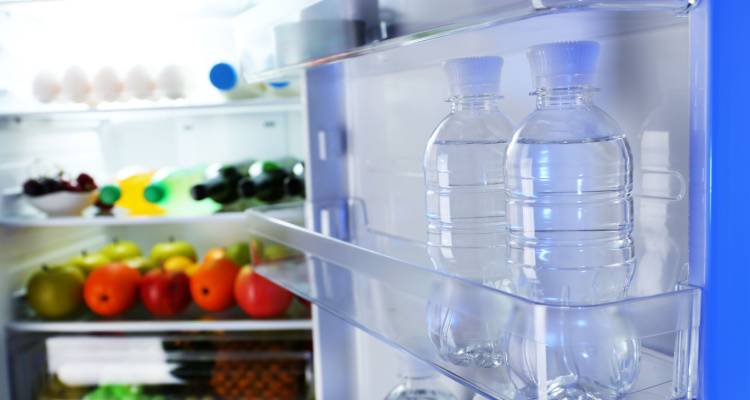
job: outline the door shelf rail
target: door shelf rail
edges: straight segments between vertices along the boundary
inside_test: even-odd
[[[696,363],[701,288],[686,286],[672,292],[625,298],[619,301],[593,305],[560,305],[540,303],[435,270],[422,243],[377,232],[369,228],[362,201],[350,200],[328,205],[308,207],[347,222],[349,239],[341,240],[319,234],[257,210],[245,211],[250,235],[288,248],[287,257],[263,263],[256,270],[271,280],[390,345],[424,361],[445,375],[490,398],[513,400],[551,398],[545,387],[553,388],[565,380],[565,385],[587,392],[598,390],[595,382],[608,381],[610,377],[600,371],[611,370],[612,362],[633,361],[629,368],[632,379],[625,378],[616,388],[618,399],[661,399],[690,398],[696,388]],[[439,333],[447,320],[468,326],[467,332],[492,332],[470,339],[494,346],[493,369],[461,361],[453,363],[439,356],[437,348],[443,338]],[[609,359],[613,351],[624,347],[620,360]],[[477,352],[478,359],[488,353]]]

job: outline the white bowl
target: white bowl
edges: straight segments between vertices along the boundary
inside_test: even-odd
[[[96,200],[97,192],[95,191],[81,193],[77,192],[60,191],[36,197],[26,196],[29,203],[39,210],[50,216],[71,216],[80,215],[82,211],[91,205]]]

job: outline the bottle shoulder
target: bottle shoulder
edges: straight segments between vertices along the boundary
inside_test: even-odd
[[[618,123],[607,113],[599,107],[591,105],[584,107],[553,109],[544,109],[536,110],[526,117],[519,125],[514,136],[514,141],[521,139],[550,141],[563,140],[578,140],[622,137],[624,133]]]
[[[489,141],[493,142],[502,141],[510,141],[514,131],[514,126],[508,117],[504,114],[500,112],[474,112],[470,113],[464,112],[455,112],[447,115],[437,126],[433,131],[431,141]]]

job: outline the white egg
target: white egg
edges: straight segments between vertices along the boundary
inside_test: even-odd
[[[62,80],[62,91],[65,96],[72,101],[77,102],[86,102],[88,99],[91,92],[91,84],[85,71],[80,66],[72,66],[64,73]]]
[[[162,69],[157,78],[157,82],[159,89],[163,92],[165,96],[171,99],[175,99],[185,97],[186,93],[186,77],[181,67],[174,65],[168,65]]]
[[[156,84],[151,74],[147,68],[138,64],[132,68],[125,77],[125,90],[130,93],[134,97],[140,99],[147,99],[153,97],[156,88]]]
[[[61,91],[61,87],[60,83],[55,75],[48,71],[41,71],[34,79],[32,85],[32,91],[35,98],[42,103],[48,103],[54,101],[59,95]]]
[[[94,96],[97,100],[108,101],[116,101],[121,97],[123,90],[123,84],[114,68],[110,67],[102,67],[95,76],[92,83]]]

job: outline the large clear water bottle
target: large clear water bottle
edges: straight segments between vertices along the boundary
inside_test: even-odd
[[[595,42],[569,42],[537,46],[529,49],[528,56],[536,84],[537,109],[524,120],[509,145],[506,174],[508,229],[508,261],[514,275],[514,282],[519,293],[538,300],[577,303],[593,303],[617,299],[624,295],[634,273],[632,177],[632,156],[628,142],[618,124],[591,100],[595,89],[591,86],[600,46]]]
[[[510,275],[505,263],[505,210],[504,173],[505,151],[513,131],[511,123],[498,107],[501,68],[503,60],[499,57],[476,57],[448,60],[444,66],[451,88],[451,110],[434,131],[425,150],[424,166],[428,228],[428,252],[437,270],[476,280],[493,287],[504,288],[510,284]],[[450,288],[436,289],[435,297],[442,300],[429,303],[427,320],[432,341],[443,358],[457,365],[495,367],[506,363],[506,342],[503,333],[508,321],[503,310],[485,310],[488,315],[462,313],[448,305],[463,302],[461,295]],[[483,310],[481,305],[462,304],[459,308]]]
[[[430,366],[419,360],[409,357],[402,357],[402,368],[399,374],[400,379],[399,384],[395,387],[386,395],[385,400],[457,400],[457,398],[441,378]]]
[[[632,156],[627,140],[615,121],[592,102],[593,80],[599,49],[597,42],[567,42],[534,46],[527,52],[536,85],[537,109],[523,121],[509,146],[506,173],[508,236],[508,265],[512,269],[515,288],[519,294],[538,300],[560,304],[601,303],[623,298],[634,273],[632,178]],[[618,399],[631,388],[639,372],[640,342],[630,320],[619,314],[615,308],[557,307],[547,311],[543,326],[531,316],[515,315],[514,330],[527,333],[515,335],[509,346],[510,365],[524,383],[526,398],[606,400]]]

